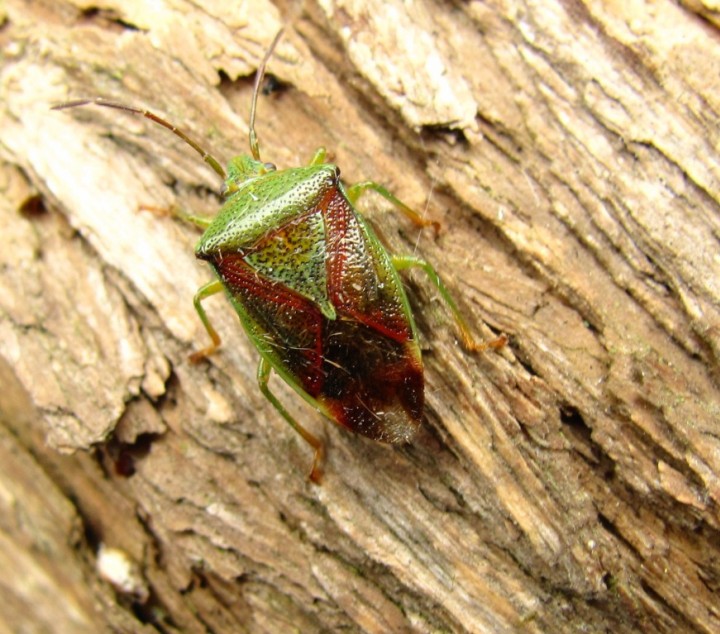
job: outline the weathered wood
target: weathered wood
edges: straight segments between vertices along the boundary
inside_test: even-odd
[[[720,356],[720,126],[720,49],[713,3],[500,3],[367,2],[243,3],[24,2],[10,0],[5,6],[0,87],[3,250],[0,254],[0,505],[3,630],[24,631],[169,631],[563,632],[588,631],[714,632],[719,630]],[[373,178],[443,225],[439,237],[415,229],[371,194],[361,203],[395,252],[418,252],[438,266],[479,335],[508,332],[512,342],[503,352],[469,356],[458,346],[452,320],[420,274],[408,277],[426,354],[428,408],[424,436],[412,447],[393,449],[352,436],[324,422],[277,379],[272,387],[295,415],[328,441],[326,475],[321,488],[306,482],[311,453],[257,391],[256,355],[221,298],[207,303],[225,346],[207,364],[191,366],[186,355],[206,342],[189,300],[209,274],[191,255],[196,233],[181,223],[138,210],[141,205],[172,205],[211,215],[219,203],[217,178],[186,145],[149,121],[98,108],[61,113],[48,107],[69,98],[101,96],[151,108],[184,128],[223,161],[245,149],[252,75],[269,41],[282,23],[291,25],[268,69],[286,87],[262,98],[257,119],[263,157],[282,167],[301,164],[324,144],[349,182]],[[139,564],[151,594],[147,602],[114,592],[95,570],[99,543],[124,551]]]

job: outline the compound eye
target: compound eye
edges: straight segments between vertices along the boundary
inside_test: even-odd
[[[341,174],[340,170],[336,165],[335,167],[331,177],[332,182],[336,184],[340,182],[341,180]]]
[[[263,166],[267,172],[276,171],[277,169],[276,165],[270,162],[266,162]]]

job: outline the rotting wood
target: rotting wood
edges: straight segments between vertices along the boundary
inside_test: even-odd
[[[649,7],[618,3],[537,3],[327,2],[280,10],[267,3],[183,5],[150,14],[147,3],[28,3],[9,0],[0,42],[3,249],[0,274],[1,439],[3,597],[0,619],[10,630],[63,624],[63,631],[133,630],[202,631],[389,631],[550,632],[600,631],[713,632],[720,629],[718,610],[720,265],[718,261],[720,52],[710,4],[660,1]],[[427,353],[427,432],[413,447],[391,450],[327,425],[276,380],[272,385],[291,410],[329,442],[325,481],[318,489],[305,481],[310,453],[259,395],[254,376],[257,357],[221,300],[209,306],[225,346],[206,366],[189,366],[186,355],[205,340],[189,299],[209,273],[191,257],[196,234],[179,223],[138,211],[139,205],[177,205],[210,214],[218,205],[215,175],[173,136],[143,120],[97,109],[55,114],[48,106],[71,97],[100,95],[152,108],[182,126],[222,160],[246,149],[246,121],[253,70],[283,19],[292,24],[269,69],[286,87],[261,99],[257,123],[264,157],[284,167],[308,161],[317,145],[327,146],[349,182],[372,178],[442,223],[442,234],[419,233],[375,198],[364,204],[394,251],[418,251],[437,265],[480,335],[508,332],[512,344],[500,354],[468,355],[456,344],[452,321],[419,274],[409,283]],[[99,542],[122,549],[141,565],[152,592],[147,606],[131,611],[132,597],[117,596],[92,567]]]

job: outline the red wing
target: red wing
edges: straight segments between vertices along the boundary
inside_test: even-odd
[[[241,315],[247,315],[249,323],[243,320],[258,346],[296,377],[311,396],[318,396],[324,381],[322,367],[324,318],[315,304],[280,283],[271,281],[261,276],[238,255],[226,255],[220,260],[211,262],[225,285],[236,308]]]
[[[404,294],[387,254],[378,242],[369,239],[354,210],[340,190],[336,189],[331,196],[327,196],[324,212],[327,245],[328,294],[338,314],[351,316],[358,321],[399,342],[406,342],[412,338],[412,326],[401,299]]]

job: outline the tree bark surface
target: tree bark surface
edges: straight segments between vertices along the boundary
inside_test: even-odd
[[[132,632],[720,632],[720,38],[717,5],[707,0],[516,2],[356,1],[159,3],[9,0],[0,7],[0,209],[3,237],[0,261],[0,632]],[[259,100],[257,126],[263,159],[283,168],[308,163],[317,147],[325,146],[348,184],[373,179],[441,226],[440,233],[415,228],[382,198],[369,192],[357,203],[395,254],[417,253],[437,267],[478,338],[509,335],[506,348],[477,355],[463,350],[450,313],[422,272],[403,274],[420,332],[426,375],[426,411],[422,432],[411,446],[390,447],[352,435],[324,420],[275,376],[270,386],[293,415],[327,443],[323,485],[307,482],[312,452],[257,390],[257,354],[223,297],[206,302],[224,346],[205,362],[192,366],[187,356],[208,342],[190,300],[211,273],[192,256],[198,232],[178,220],[142,209],[150,205],[212,216],[221,204],[219,179],[187,144],[147,119],[96,106],[60,112],[48,108],[69,99],[99,96],[150,109],[182,128],[222,163],[246,150],[253,73],[279,27],[287,30],[268,66],[271,78]],[[107,549],[121,557],[119,568],[107,565]]]

